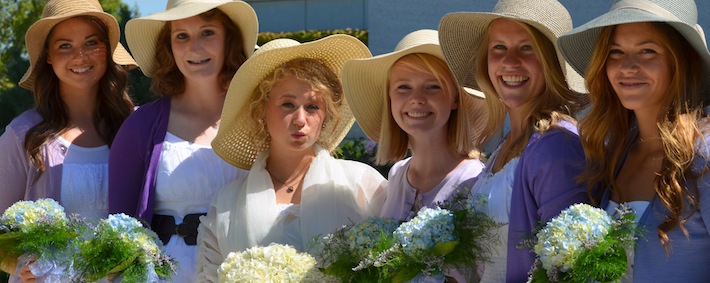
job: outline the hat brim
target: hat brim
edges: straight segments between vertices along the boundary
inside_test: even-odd
[[[48,36],[51,30],[59,23],[67,19],[79,16],[91,16],[97,18],[104,23],[107,29],[109,44],[111,52],[122,52],[117,49],[120,33],[118,23],[114,17],[108,13],[95,11],[89,11],[68,15],[55,16],[42,18],[29,27],[25,35],[25,42],[29,57],[30,64],[29,68],[20,80],[19,85],[24,88],[32,91],[36,75],[34,72],[35,67],[39,64],[38,60],[45,47]],[[128,60],[131,56],[126,52],[125,54],[119,54],[122,63],[136,64],[132,59]]]
[[[697,52],[702,57],[705,73],[710,73],[710,54],[707,49],[705,40],[696,29],[683,22],[670,20],[652,13],[638,9],[626,8],[613,10],[594,19],[589,22],[562,35],[558,40],[559,47],[563,55],[574,69],[581,74],[585,74],[594,51],[595,45],[601,31],[604,27],[630,23],[649,22],[663,22],[668,24],[679,32]],[[700,92],[703,93],[703,100],[706,104],[710,99],[710,77],[706,76]]]
[[[483,42],[483,37],[491,22],[497,19],[506,19],[524,23],[529,25],[541,32],[556,48],[558,63],[565,75],[569,88],[578,92],[586,92],[582,76],[574,71],[565,61],[563,56],[557,47],[557,38],[561,33],[557,34],[547,26],[535,20],[524,18],[519,15],[487,12],[458,12],[448,14],[443,17],[439,26],[439,37],[443,53],[452,70],[462,86],[477,89],[481,89],[474,75],[478,72],[475,59],[477,52]]]
[[[250,57],[253,53],[256,45],[258,33],[258,21],[257,16],[251,5],[243,1],[230,1],[228,2],[192,2],[181,5],[162,12],[139,18],[129,20],[126,25],[126,39],[129,47],[144,74],[148,77],[153,77],[155,70],[155,53],[158,35],[166,22],[184,19],[199,15],[212,9],[217,8],[227,15],[237,27],[241,31],[243,48],[247,57]]]
[[[278,67],[287,62],[299,58],[309,58],[319,60],[338,75],[346,61],[353,59],[364,58],[372,56],[369,50],[362,42],[352,36],[337,34],[314,41],[293,46],[265,50],[256,54],[250,58],[239,68],[232,81],[227,92],[221,118],[221,126],[212,144],[213,149],[217,155],[230,164],[246,170],[250,168],[258,154],[269,148],[259,147],[248,134],[250,129],[249,102],[260,83]],[[341,120],[337,124],[332,120],[327,120],[325,125],[316,143],[331,152],[343,140],[355,121],[346,98],[338,110]]]

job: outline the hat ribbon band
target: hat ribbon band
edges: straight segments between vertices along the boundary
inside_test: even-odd
[[[664,8],[656,4],[649,1],[637,0],[622,0],[617,2],[611,7],[610,11],[625,8],[632,8],[641,10],[649,12],[654,14],[674,21],[683,22],[682,20],[675,15]],[[704,33],[702,27],[697,23],[692,26],[699,34],[704,44],[707,46]]]

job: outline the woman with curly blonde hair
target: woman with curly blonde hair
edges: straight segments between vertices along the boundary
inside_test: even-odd
[[[704,282],[710,279],[710,256],[697,251],[710,250],[710,235],[707,228],[710,223],[710,207],[708,203],[708,179],[705,175],[708,165],[708,120],[702,106],[708,102],[710,54],[705,46],[704,35],[697,25],[696,7],[694,1],[633,1],[624,0],[616,2],[610,11],[560,38],[560,45],[564,55],[577,70],[586,70],[585,76],[592,106],[588,114],[580,123],[580,133],[589,165],[582,176],[591,190],[599,185],[605,189],[601,195],[593,195],[596,202],[613,214],[620,203],[628,203],[636,214],[638,225],[644,227],[643,236],[637,242],[626,279],[641,282]],[[666,272],[681,269],[685,272]]]

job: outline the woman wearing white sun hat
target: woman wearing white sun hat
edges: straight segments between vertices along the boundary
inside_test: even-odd
[[[224,162],[212,150],[210,145],[220,127],[220,115],[229,83],[239,67],[254,51],[258,27],[256,14],[250,5],[242,1],[216,0],[168,0],[166,11],[129,21],[126,26],[126,36],[128,44],[145,75],[153,78],[151,89],[160,99],[143,106],[127,119],[117,135],[116,146],[112,148],[110,159],[109,209],[111,213],[126,213],[146,221],[163,241],[166,253],[178,262],[178,270],[172,282],[195,282],[194,262],[197,255],[196,237],[199,216],[205,214],[213,194],[230,181],[247,173]]]
[[[126,69],[136,65],[133,59],[119,43],[120,31],[116,18],[104,12],[99,2],[94,0],[53,0],[46,3],[41,18],[29,27],[24,37],[31,65],[18,84],[33,92],[36,107],[21,114],[10,123],[0,139],[0,213],[19,200],[35,200],[39,198],[53,198],[63,205],[67,213],[77,213],[91,222],[107,216],[108,208],[107,184],[109,149],[120,126],[133,109],[133,104],[128,96]],[[15,273],[15,263],[4,262],[3,266],[9,273]],[[25,265],[21,276],[28,281],[33,276]],[[9,282],[14,282],[20,278],[12,277]]]
[[[389,170],[387,197],[381,216],[395,218],[403,221],[408,220],[424,207],[432,207],[445,201],[449,201],[461,190],[468,190],[484,167],[475,144],[481,140],[480,133],[486,121],[485,107],[481,97],[474,97],[459,87],[444,58],[439,43],[437,30],[425,30],[413,31],[401,40],[393,52],[371,58],[357,59],[347,61],[342,71],[344,93],[359,124],[370,139],[378,141],[377,163],[398,162]],[[455,274],[457,281],[462,282],[468,281],[460,274]],[[404,159],[411,149],[411,157]],[[473,95],[482,95],[479,91]]]
[[[636,213],[638,225],[643,227],[643,236],[637,240],[625,282],[710,282],[710,256],[707,252],[710,248],[710,176],[707,172],[710,167],[710,122],[703,108],[710,100],[710,54],[707,49],[703,31],[697,23],[697,7],[693,0],[616,0],[608,12],[561,36],[559,40],[561,51],[574,68],[584,73],[591,103],[590,112],[580,121],[580,134],[589,165],[582,178],[590,187],[599,185],[606,189],[594,199],[612,214],[619,203],[628,203]]]
[[[577,177],[585,168],[585,159],[573,116],[575,110],[581,106],[581,95],[573,90],[582,90],[581,77],[569,68],[556,48],[557,37],[573,27],[569,12],[556,0],[500,0],[491,13],[452,13],[443,17],[439,29],[441,47],[448,62],[461,85],[484,91],[489,112],[488,123],[483,134],[489,138],[501,131],[506,115],[510,118],[511,129],[491,156],[473,188],[472,193],[487,196],[485,211],[497,221],[505,224],[498,230],[502,243],[495,247],[492,262],[483,263],[482,282],[524,282],[536,256],[527,250],[516,248],[541,221],[547,221],[572,204],[589,201],[584,185],[577,182]]]
[[[222,117],[222,126],[213,144],[216,153],[226,161],[240,168],[249,169],[248,175],[232,182],[217,193],[199,229],[198,244],[200,248],[198,264],[200,282],[217,282],[217,268],[230,252],[242,251],[255,246],[266,246],[271,243],[288,244],[303,252],[315,237],[331,233],[346,224],[361,222],[370,216],[378,216],[385,196],[386,180],[373,168],[363,163],[333,158],[331,153],[346,135],[355,120],[344,97],[338,75],[346,60],[371,57],[368,48],[356,38],[346,35],[332,35],[319,40],[302,44],[290,39],[276,39],[265,44],[239,69],[230,86]]]

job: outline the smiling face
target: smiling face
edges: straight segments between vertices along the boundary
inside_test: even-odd
[[[282,151],[283,150],[295,152],[313,151],[313,147],[318,139],[326,116],[326,107],[319,93],[313,89],[309,83],[301,80],[291,73],[285,73],[276,83],[270,91],[265,112],[265,118],[267,130],[270,137],[270,146],[272,150]]]
[[[86,18],[69,18],[54,26],[47,40],[47,63],[51,65],[54,72],[59,79],[61,91],[78,91],[90,89],[98,92],[99,82],[106,72],[108,47],[101,35],[97,26],[90,23]]]
[[[488,26],[487,61],[489,78],[496,92],[502,101],[509,109],[513,110],[521,107],[542,93],[545,89],[545,81],[543,67],[535,52],[533,39],[520,22],[504,19],[496,19]]]
[[[202,18],[198,15],[192,17],[171,22],[171,45],[176,65],[183,75],[188,79],[217,78],[224,63],[225,54],[224,50],[225,42],[225,29],[221,21],[214,19],[207,21]]]
[[[450,87],[454,85],[451,79],[445,83],[440,80],[423,66],[423,62],[417,61],[413,55],[408,55],[395,62],[390,70],[390,77],[388,85],[391,113],[398,126],[410,136],[426,136],[430,137],[434,135],[445,136],[447,130],[446,126],[449,120],[452,110],[457,108],[456,95],[451,92]]]
[[[616,27],[612,36],[606,63],[606,71],[610,82],[619,99],[625,108],[632,110],[649,109],[653,111],[659,111],[662,106],[664,96],[667,94],[672,76],[671,55],[663,43],[664,36],[661,31],[650,23],[634,23],[630,24],[623,24]]]

